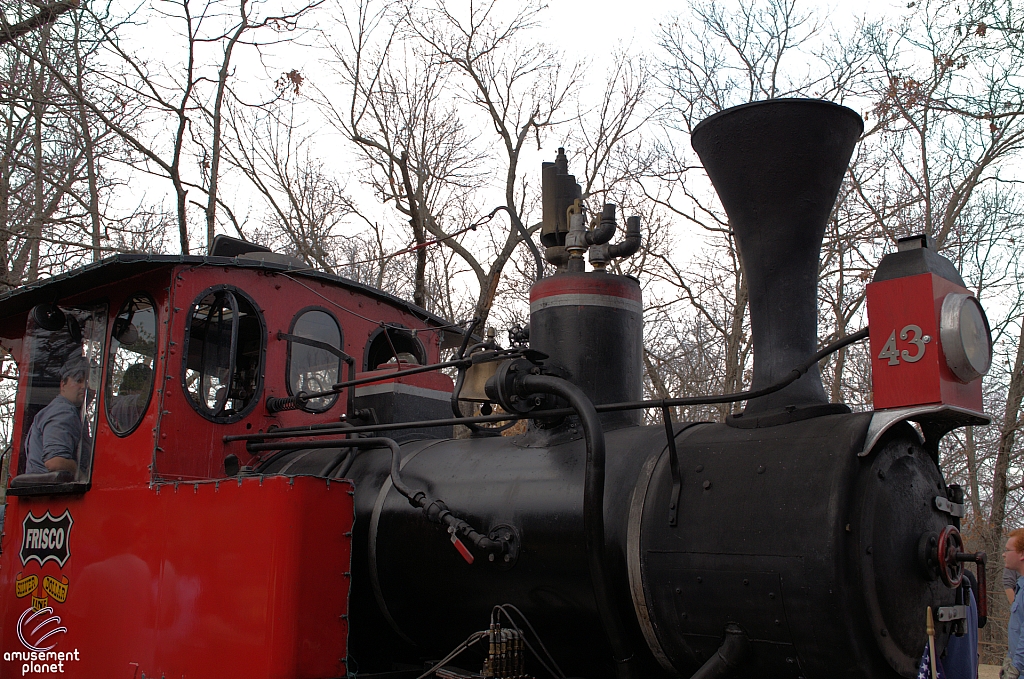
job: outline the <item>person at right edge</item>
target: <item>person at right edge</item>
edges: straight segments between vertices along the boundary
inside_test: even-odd
[[[955,634],[951,635],[943,655],[942,665],[947,679],[978,679],[978,612],[977,601],[974,593],[978,590],[977,580],[972,572],[965,567],[957,601],[962,601],[966,608],[966,617],[963,623],[963,632],[959,637]]]
[[[1024,605],[1021,600],[1020,593],[1021,588],[1024,584],[1024,529],[1017,529],[1010,532],[1003,555],[1004,561],[1004,566],[1017,574],[1014,600],[1012,604],[1008,628],[1008,649],[1000,674],[1000,679],[1017,679],[1024,670]]]

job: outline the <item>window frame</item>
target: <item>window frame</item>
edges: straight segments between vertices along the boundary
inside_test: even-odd
[[[129,294],[109,323],[107,343],[107,355],[105,359],[107,364],[104,368],[103,389],[104,412],[110,431],[120,438],[124,438],[135,432],[141,424],[151,404],[157,381],[156,376],[156,368],[160,347],[160,317],[155,299],[147,290],[139,290]],[[150,302],[154,317],[154,344],[153,365],[153,375],[148,393],[142,409],[142,414],[134,425],[123,433],[119,433],[112,423],[110,416],[111,405],[107,401],[107,391],[110,386],[112,363],[110,352],[112,345],[114,328],[116,319],[121,315],[121,311],[127,304],[132,303],[139,297],[144,297]]]
[[[291,380],[292,345],[295,341],[295,327],[301,317],[308,312],[315,311],[324,313],[333,320],[338,330],[340,347],[336,347],[337,352],[330,352],[338,358],[338,382],[345,380],[343,366],[346,362],[348,355],[344,350],[344,344],[345,336],[343,327],[334,313],[324,307],[317,305],[310,305],[297,310],[290,323],[287,337],[280,337],[286,340],[285,382],[286,390],[289,396],[294,397]],[[340,391],[333,396],[333,400],[325,408],[312,408],[306,403],[300,408],[305,412],[319,414],[327,412],[333,408],[340,400]],[[318,346],[309,343],[299,341],[307,346]]]
[[[15,496],[81,495],[91,490],[94,471],[100,417],[98,412],[92,424],[92,433],[88,455],[88,479],[61,480],[51,483],[37,483],[15,486],[10,485],[16,478],[28,473],[19,471],[23,464],[27,465],[29,431],[32,425],[26,422],[26,411],[29,405],[28,394],[32,378],[31,368],[35,360],[36,336],[29,327],[33,322],[31,311],[26,321],[22,353],[24,364],[24,374],[19,377],[18,403],[15,409],[16,425],[20,433],[17,443],[13,442],[9,455],[13,462],[13,453],[17,450],[17,467],[13,474],[9,474],[6,495]],[[84,306],[100,307],[105,305],[105,313],[97,314],[104,319],[105,326],[101,334],[102,344],[99,353],[100,359],[98,384],[95,390],[97,412],[105,389],[106,374],[107,344],[112,325],[110,313],[111,303],[106,295],[89,302],[56,304],[67,315],[70,309],[80,309]],[[80,471],[83,464],[83,447],[80,440],[78,449],[79,457],[77,461]],[[21,379],[28,380],[25,391],[20,388]],[[83,436],[88,425],[83,416]],[[19,360],[19,372],[22,366]],[[38,412],[33,417],[33,423]]]
[[[236,286],[229,284],[218,284],[207,288],[198,294],[189,305],[184,330],[180,375],[179,383],[185,399],[195,412],[207,420],[219,424],[227,424],[239,421],[250,414],[260,400],[262,394],[266,362],[267,338],[266,322],[263,311],[250,295]],[[240,411],[227,415],[213,415],[199,406],[188,389],[186,384],[191,337],[190,333],[195,313],[195,309],[206,297],[222,291],[242,297],[252,308],[259,323],[259,337],[260,341],[259,362],[252,398]],[[232,382],[237,365],[238,321],[238,299],[233,299],[233,309],[236,319],[232,333],[230,361],[230,373]],[[225,394],[225,405],[233,383],[229,383]]]
[[[363,361],[364,371],[374,371],[379,368],[376,366],[370,366],[370,358],[371,348],[383,332],[390,331],[393,333],[404,333],[408,335],[408,339],[412,340],[415,344],[417,357],[419,361],[419,365],[428,365],[426,345],[415,335],[411,329],[401,324],[392,323],[385,326],[387,327],[379,327],[369,336],[364,349],[364,359]]]

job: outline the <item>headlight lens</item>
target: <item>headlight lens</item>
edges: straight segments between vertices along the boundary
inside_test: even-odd
[[[944,298],[941,311],[940,326],[940,338],[948,367],[961,382],[968,383],[987,373],[991,365],[992,351],[992,344],[989,324],[980,303],[973,296],[957,293],[951,293]]]

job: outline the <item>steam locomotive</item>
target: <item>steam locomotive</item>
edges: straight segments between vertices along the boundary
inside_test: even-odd
[[[819,351],[816,332],[817,265],[824,229],[863,123],[851,109],[823,101],[790,99],[747,104],[715,114],[695,128],[691,139],[729,216],[748,282],[754,356],[752,390],[741,394],[642,399],[642,295],[637,280],[608,272],[608,262],[635,253],[641,236],[637,217],[617,244],[615,206],[589,220],[564,155],[543,166],[543,246],[557,272],[531,287],[530,324],[507,348],[378,290],[306,268],[250,244],[221,238],[209,256],[118,255],[0,297],[0,345],[19,365],[13,455],[0,557],[0,676],[142,677],[530,677],[912,677],[925,643],[925,610],[935,611],[937,651],[963,626],[966,604],[958,593],[965,563],[985,558],[965,551],[958,530],[963,492],[945,481],[937,463],[940,437],[958,426],[986,423],[980,388],[993,351],[985,313],[958,273],[925,236],[906,239],[882,259],[868,288],[869,328]],[[88,365],[74,469],[30,471],[27,441],[38,414],[63,392],[69,360]],[[855,413],[825,397],[817,362],[835,348],[869,338],[875,410]],[[721,423],[671,421],[673,405],[743,401],[747,406]],[[498,424],[523,420],[526,432],[501,437]],[[663,425],[643,425],[648,408],[662,412]],[[465,402],[477,403],[483,415],[463,415]],[[468,427],[471,436],[453,439],[454,426]]]

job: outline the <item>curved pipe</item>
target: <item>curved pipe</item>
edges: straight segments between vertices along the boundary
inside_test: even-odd
[[[401,451],[397,442],[390,438],[380,437],[315,441],[285,441],[269,444],[256,444],[250,447],[253,451],[276,450],[280,451],[264,462],[264,466],[289,451],[320,448],[347,448],[362,449],[388,447],[391,452],[390,476],[395,489],[410,501],[412,506],[423,511],[424,515],[432,522],[444,524],[450,532],[468,540],[479,549],[490,554],[503,555],[508,549],[507,540],[493,540],[477,531],[467,522],[451,513],[442,500],[429,497],[424,491],[411,488],[401,479]]]
[[[719,679],[726,677],[734,672],[749,652],[749,641],[741,628],[734,624],[728,624],[725,631],[725,639],[716,653],[707,661],[701,667],[690,679]]]
[[[641,244],[640,216],[632,216],[627,218],[626,224],[627,224],[626,232],[622,241],[618,243],[610,245],[608,248],[608,255],[613,258],[623,258],[628,257],[634,254],[638,251]]]
[[[568,263],[569,255],[564,246],[549,246],[545,248],[544,257],[547,262],[557,267],[563,267]]]
[[[613,596],[611,582],[606,566],[605,533],[604,524],[605,448],[604,432],[594,405],[578,387],[561,378],[541,375],[522,375],[515,384],[521,396],[539,393],[555,395],[567,401],[579,416],[586,440],[586,465],[584,495],[584,521],[585,543],[590,573],[599,615],[611,645],[618,679],[635,679],[637,675],[633,653],[623,621]]]
[[[601,218],[597,227],[592,231],[586,232],[585,237],[587,245],[600,245],[608,242],[614,234],[617,226],[615,217],[616,205],[607,202],[603,207]]]

